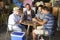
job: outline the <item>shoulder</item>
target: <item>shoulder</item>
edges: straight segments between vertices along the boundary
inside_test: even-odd
[[[10,14],[9,17],[13,16],[13,14]]]
[[[53,18],[55,17],[51,14],[53,13],[51,13],[47,15],[48,17]]]
[[[14,18],[14,14],[12,14],[8,16],[10,17],[8,18]]]
[[[50,13],[49,13],[44,16],[48,17],[52,17],[54,16]]]
[[[45,16],[45,18],[50,20],[54,20],[54,16],[51,14],[49,14]]]

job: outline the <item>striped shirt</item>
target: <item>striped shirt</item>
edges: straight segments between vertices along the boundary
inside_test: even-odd
[[[49,13],[44,15],[46,16],[42,19],[47,21],[46,22],[44,25],[45,28],[52,28],[54,24],[54,17]]]

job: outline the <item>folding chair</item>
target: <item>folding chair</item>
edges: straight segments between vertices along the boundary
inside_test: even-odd
[[[5,40],[7,40],[8,35],[10,38],[10,33],[14,30],[9,30],[8,26],[6,32],[6,36]]]
[[[47,30],[45,30],[41,29],[38,35],[38,40],[40,40],[40,35],[42,40],[43,38],[44,40],[43,36],[48,36],[49,40],[53,40],[51,39],[51,35],[50,37]]]

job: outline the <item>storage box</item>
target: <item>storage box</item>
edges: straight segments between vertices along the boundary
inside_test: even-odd
[[[12,32],[11,35],[11,40],[25,40],[25,32]]]

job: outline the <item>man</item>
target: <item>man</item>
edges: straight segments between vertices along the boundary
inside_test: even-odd
[[[33,10],[31,9],[30,4],[26,4],[26,11],[24,13],[24,20],[28,20],[31,21],[33,17],[34,19],[35,15],[35,14]]]
[[[24,26],[20,24],[22,20],[22,18],[21,13],[22,15],[22,9],[21,8],[19,9],[18,7],[14,7],[13,9],[13,13],[9,16],[8,22],[8,26],[9,30],[18,31],[20,32],[25,30],[25,27]]]
[[[32,17],[33,19],[35,17],[35,13],[34,12],[31,8],[30,4],[27,3],[25,7],[26,7],[26,11],[24,11],[24,18],[23,19],[28,21],[32,21]],[[32,31],[32,27],[30,27],[30,33]],[[26,28],[27,30],[27,27]]]
[[[38,7],[37,14],[36,15],[37,19],[43,19],[44,15],[45,14],[41,13],[43,5],[39,5]]]
[[[39,24],[43,26],[43,30],[48,31],[48,35],[50,36],[53,32],[52,30],[54,23],[54,17],[50,14],[49,9],[45,6],[43,6],[42,9],[42,13],[45,15],[42,21],[37,21],[35,18],[34,21],[35,21],[39,23]],[[38,35],[38,30],[36,29],[34,30],[33,31],[33,40],[35,40],[37,33]]]

